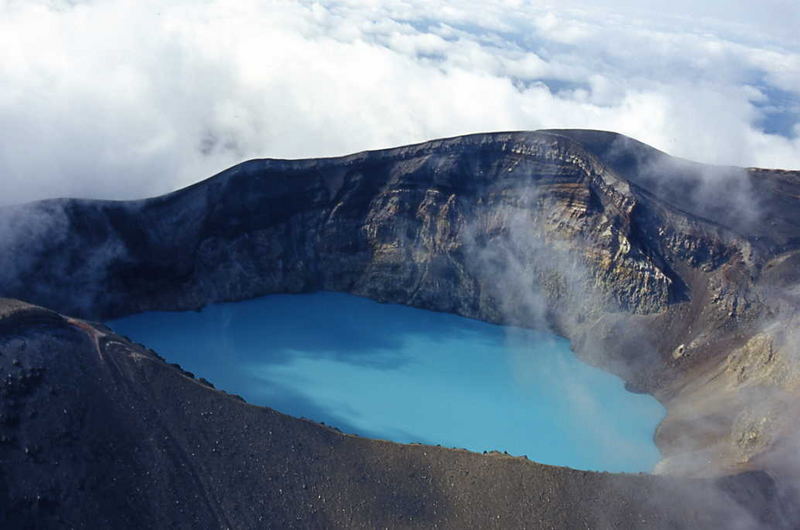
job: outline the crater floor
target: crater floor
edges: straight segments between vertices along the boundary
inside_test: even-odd
[[[650,472],[660,457],[652,436],[665,411],[652,396],[627,392],[621,379],[577,360],[567,341],[551,334],[489,324],[465,318],[393,304],[383,304],[346,294],[325,292],[297,295],[274,295],[248,301],[212,305],[199,312],[147,312],[108,323],[115,331],[150,346],[199,377],[205,377],[221,389],[242,395],[251,403],[271,407],[288,414],[320,421],[349,433],[406,443],[416,442],[481,451],[505,451],[543,463],[583,469],[622,472]]]

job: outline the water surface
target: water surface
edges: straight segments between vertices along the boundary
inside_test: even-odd
[[[628,393],[619,378],[580,362],[569,349],[568,341],[550,334],[493,325],[450,315],[390,304],[381,304],[351,295],[324,293],[296,295],[274,295],[248,301],[212,305],[199,312],[149,312],[109,322],[113,329],[155,349],[169,361],[213,382],[217,388],[242,395],[250,402],[335,426],[346,432],[401,442],[419,442],[480,451],[499,450],[549,464],[604,471],[649,471],[660,457],[651,437],[665,410],[653,397]]]

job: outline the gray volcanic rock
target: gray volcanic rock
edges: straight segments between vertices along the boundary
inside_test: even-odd
[[[214,301],[237,300],[271,293],[334,290],[495,322],[549,328],[569,338],[580,357],[624,377],[631,389],[655,395],[669,410],[655,438],[664,456],[659,472],[688,475],[713,476],[764,468],[774,476],[798,474],[793,458],[800,446],[794,413],[800,378],[794,358],[800,237],[800,172],[706,166],[676,159],[629,138],[607,132],[556,130],[472,135],[338,158],[307,160],[252,160],[184,190],[144,201],[51,200],[0,210],[0,294],[47,306],[64,313],[98,320],[151,309],[194,309]]]
[[[587,472],[537,464],[523,458],[363,439],[243,402],[211,387],[102,326],[68,318],[44,309],[0,298],[0,527],[5,528],[684,528],[790,528],[791,515],[777,495],[774,483],[764,473],[751,473],[723,479],[707,480]]]

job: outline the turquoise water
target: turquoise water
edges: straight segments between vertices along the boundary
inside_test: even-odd
[[[528,457],[539,462],[591,470],[649,472],[660,456],[651,438],[665,411],[653,397],[626,392],[620,379],[576,360],[566,340],[549,334],[483,323],[460,317],[334,293],[296,295],[275,295],[242,302],[212,305],[199,312],[147,312],[107,323],[117,332],[152,347],[169,361],[213,382],[217,388],[244,396],[250,402],[335,426],[348,433],[403,442],[418,442],[479,451],[497,450]]]

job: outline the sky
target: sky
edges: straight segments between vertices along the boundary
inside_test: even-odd
[[[677,156],[708,163],[800,169],[800,3],[795,0],[611,1],[566,0],[534,2],[525,0],[294,0],[0,0],[0,204],[61,196],[126,199],[156,195],[196,182],[245,159],[332,156],[475,132],[569,127],[605,129],[624,133]]]

